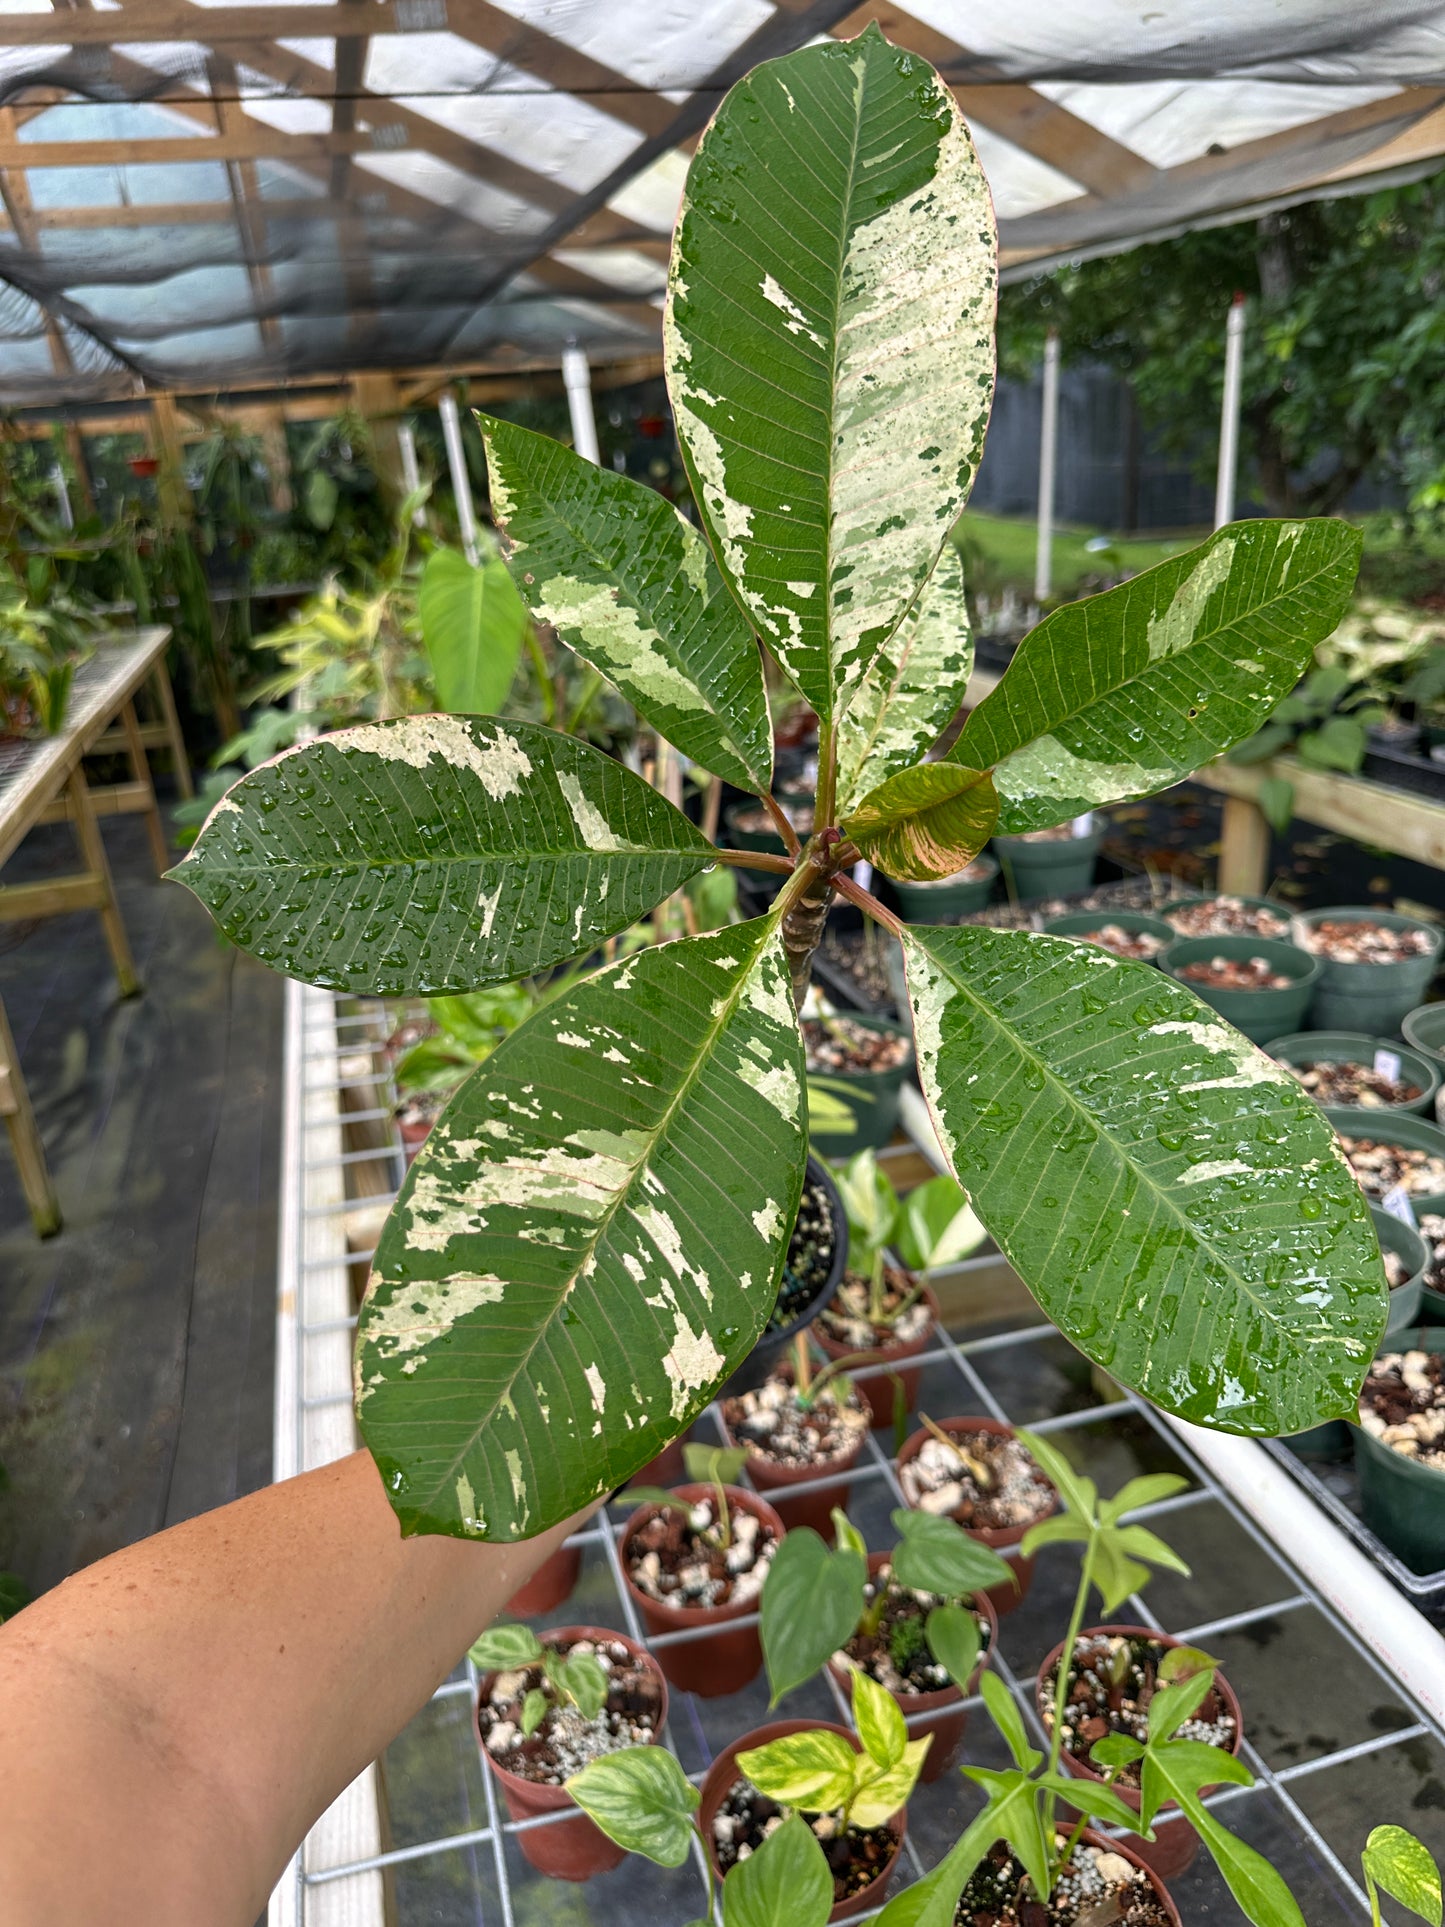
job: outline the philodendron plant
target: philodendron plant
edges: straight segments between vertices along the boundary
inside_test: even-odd
[[[925,755],[963,698],[971,656],[953,528],[978,467],[993,383],[996,240],[988,188],[952,93],[930,66],[869,31],[764,64],[729,92],[694,154],[674,245],[664,331],[671,402],[702,528],[644,487],[513,425],[483,420],[493,500],[523,597],[681,753],[772,808],[791,856],[716,851],[689,819],[615,760],[539,725],[444,715],[382,721],[327,736],[250,773],[226,795],[179,872],[234,940],[284,971],[345,992],[414,996],[470,991],[581,957],[720,860],[785,872],[768,915],[602,968],[528,1019],[461,1087],[414,1165],[380,1241],[356,1342],[356,1410],[404,1528],[507,1540],[533,1534],[625,1480],[692,1420],[762,1332],[773,1303],[807,1157],[804,1065],[796,1012],[830,900],[839,892],[902,938],[923,1088],[958,1180],[1041,1306],[1090,1357],[1171,1413],[1240,1432],[1272,1435],[1348,1414],[1386,1319],[1386,1287],[1369,1216],[1328,1125],[1289,1075],[1154,968],[1062,939],[984,927],[905,929],[847,874],[860,857],[905,881],[956,873],[995,830],[1017,834],[1169,786],[1258,727],[1347,607],[1361,540],[1340,521],[1249,522],[1040,624],[941,761]],[[819,717],[816,829],[802,847],[774,802],[764,647]]]

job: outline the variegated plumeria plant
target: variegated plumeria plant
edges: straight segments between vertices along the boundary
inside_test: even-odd
[[[971,660],[958,555],[949,542],[981,453],[994,371],[995,232],[988,190],[954,97],[934,70],[872,30],[764,64],[728,94],[693,157],[674,246],[664,333],[670,392],[702,529],[644,487],[500,420],[482,424],[511,570],[529,605],[689,759],[765,800],[792,856],[722,852],[628,768],[540,725],[450,716],[407,718],[337,732],[250,773],[224,797],[180,871],[234,941],[295,976],[357,994],[433,995],[503,982],[582,956],[719,860],[787,872],[767,916],[644,952],[586,978],[523,1024],[460,1089],[413,1167],[379,1244],[356,1343],[357,1414],[404,1528],[507,1540],[535,1533],[625,1480],[689,1423],[758,1338],[773,1304],[806,1158],[804,1063],[795,1011],[831,899],[838,892],[902,938],[923,1087],[956,1172],[983,1220],[1050,1315],[1089,1356],[1169,1411],[1243,1433],[1278,1433],[1348,1413],[1386,1318],[1386,1290],[1370,1218],[1328,1126],[1290,1076],[1156,969],[1061,939],[992,928],[903,928],[847,874],[861,856],[904,880],[957,872],[996,830],[1017,834],[1168,786],[1257,728],[1347,606],[1360,537],[1338,521],[1250,522],[1039,625],[942,761],[924,757],[962,700]],[[802,848],[771,797],[772,749],[760,643],[819,716],[816,829]]]

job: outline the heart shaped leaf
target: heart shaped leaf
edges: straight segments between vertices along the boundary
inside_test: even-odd
[[[770,1708],[788,1691],[810,1678],[852,1636],[865,1607],[866,1553],[848,1546],[832,1552],[812,1528],[802,1527],[789,1531],[770,1564],[761,1599],[760,1628],[770,1686]]]
[[[819,1842],[807,1823],[795,1812],[776,1831],[766,1837],[759,1849],[733,1867],[724,1882],[724,1917],[727,1927],[825,1927],[833,1905],[833,1878]]]
[[[984,847],[998,820],[998,801],[990,774],[945,762],[917,765],[883,781],[839,824],[844,836],[856,843],[861,852],[889,876],[902,881],[930,881],[956,874]]]
[[[689,1782],[675,1756],[659,1745],[629,1747],[594,1760],[565,1782],[565,1790],[609,1838],[629,1851],[641,1853],[661,1866],[673,1868],[683,1865],[696,1837],[693,1818],[699,1803],[699,1792]]]

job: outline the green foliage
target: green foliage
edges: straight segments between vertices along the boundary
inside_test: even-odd
[[[501,710],[511,688],[529,626],[529,617],[505,565],[497,556],[473,567],[459,552],[440,547],[429,556],[421,574],[417,602],[419,624],[439,707],[456,714],[491,714]]]
[[[833,1906],[833,1878],[816,1836],[798,1815],[791,1815],[749,1858],[732,1868],[723,1884],[724,1927],[825,1927]]]
[[[784,1806],[804,1813],[839,1812],[844,1827],[880,1827],[905,1804],[915,1785],[933,1736],[909,1742],[903,1715],[892,1695],[856,1669],[851,1675],[854,1719],[860,1748],[856,1750],[838,1733],[813,1729],[786,1735],[736,1756],[739,1769],[756,1788]]]
[[[631,1852],[639,1852],[663,1867],[676,1868],[684,1862],[695,1840],[693,1817],[699,1802],[698,1791],[688,1782],[675,1756],[661,1746],[632,1747],[598,1758],[565,1782],[566,1791],[611,1839]]]
[[[899,880],[929,881],[957,874],[982,849],[998,822],[998,799],[989,772],[932,762],[900,771],[869,792],[841,822],[841,831],[868,859]]]
[[[469,1657],[480,1672],[542,1667],[543,1687],[529,1690],[523,1703],[522,1730],[528,1736],[537,1729],[551,1704],[573,1704],[589,1722],[597,1718],[606,1702],[609,1677],[593,1654],[574,1651],[563,1653],[543,1642],[526,1626],[501,1624],[488,1630],[471,1647]]]
[[[911,1190],[902,1201],[902,1217],[892,1236],[902,1263],[912,1271],[926,1271],[958,1263],[975,1251],[987,1235],[961,1186],[952,1177],[942,1173]]]
[[[897,1508],[890,1517],[900,1537],[891,1559],[897,1581],[910,1589],[935,1594],[950,1600],[998,1585],[1014,1583],[1013,1567],[996,1552],[974,1539],[952,1519],[907,1508]]]
[[[1373,1927],[1380,1927],[1380,1909],[1377,1889],[1381,1889],[1433,1927],[1442,1927],[1442,1885],[1439,1869],[1423,1844],[1404,1829],[1389,1825],[1372,1829],[1361,1857],[1371,1904]]]

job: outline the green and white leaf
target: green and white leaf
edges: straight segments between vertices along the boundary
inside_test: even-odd
[[[874,26],[854,41],[819,44],[759,66],[727,94],[690,166],[672,258],[663,338],[669,387],[685,463],[714,549],[750,620],[823,720],[842,711],[928,577],[973,484],[992,395],[996,235],[988,187],[951,91],[923,60],[888,44]]]
[[[769,1316],[803,1181],[802,1050],[778,928],[766,918],[643,952],[583,980],[509,1036],[453,1099],[412,1168],[380,1240],[357,1336],[357,1417],[404,1529],[508,1540],[533,1535],[626,1480],[688,1424],[751,1348]]]
[[[834,1811],[844,1807],[853,1789],[860,1756],[841,1734],[823,1729],[807,1729],[772,1740],[759,1748],[743,1751],[736,1756],[739,1770],[760,1791],[784,1805],[808,1812]]]
[[[900,1759],[883,1769],[875,1762],[862,1768],[857,1775],[847,1809],[849,1825],[870,1828],[883,1825],[906,1805],[913,1792],[934,1736],[927,1734],[916,1740],[906,1741]],[[854,1671],[855,1683],[866,1675]]]
[[[188,858],[169,874],[196,893],[231,940],[285,973],[328,988],[385,995],[436,994],[507,981],[575,956],[630,924],[712,861],[711,847],[691,823],[637,776],[590,746],[532,724],[436,715],[361,725],[291,750],[245,776],[217,803]]]
[[[1407,1831],[1391,1824],[1372,1828],[1361,1858],[1368,1882],[1375,1884],[1433,1927],[1442,1927],[1442,1884],[1439,1868],[1423,1843]]]
[[[917,763],[938,738],[960,705],[973,665],[973,638],[968,616],[961,552],[949,542],[912,608],[882,646],[858,684],[838,724],[837,808],[844,814],[886,778]]]
[[[492,1627],[482,1634],[470,1649],[469,1656],[479,1671],[507,1670],[533,1665],[542,1657],[543,1649],[535,1633],[529,1627],[513,1624],[505,1624]]]
[[[1334,630],[1349,605],[1361,552],[1361,533],[1338,519],[1233,523],[1198,548],[1164,562],[1119,587],[1052,612],[1020,645],[1001,682],[970,715],[949,757],[969,767],[992,769],[1000,800],[999,832],[1011,835],[1062,822],[1099,805],[1156,793],[1253,733],[1310,664],[1315,646]]]
[[[841,831],[885,874],[903,881],[932,881],[952,876],[965,867],[987,842],[998,820],[998,801],[989,773],[944,762],[919,764],[886,779],[840,822]]]
[[[500,709],[510,692],[530,620],[504,563],[497,557],[474,566],[455,550],[438,549],[427,559],[418,588],[418,613],[439,707],[457,714],[491,714]]]
[[[904,945],[922,1085],[955,1171],[996,1240],[1050,1317],[1092,1360],[1169,1412],[1226,1431],[1273,1437],[1351,1413],[1388,1308],[1371,1220],[1331,1128],[1289,1074],[1158,970],[1064,938],[978,927],[905,929]]]
[[[886,1771],[903,1761],[908,1740],[907,1728],[902,1711],[893,1696],[860,1668],[852,1672],[852,1704],[854,1721],[863,1749],[874,1765]]]
[[[660,1745],[628,1747],[594,1760],[565,1782],[565,1790],[609,1838],[630,1852],[639,1852],[663,1867],[676,1868],[686,1860],[695,1838],[694,1817],[700,1797],[685,1775],[675,1756]]]
[[[772,733],[759,652],[753,633],[719,574],[703,536],[660,494],[636,481],[585,460],[550,437],[480,416],[490,475],[492,507],[507,540],[511,572],[537,619],[552,625],[565,643],[608,678],[670,742],[704,767],[747,790],[766,791],[772,772]]]

